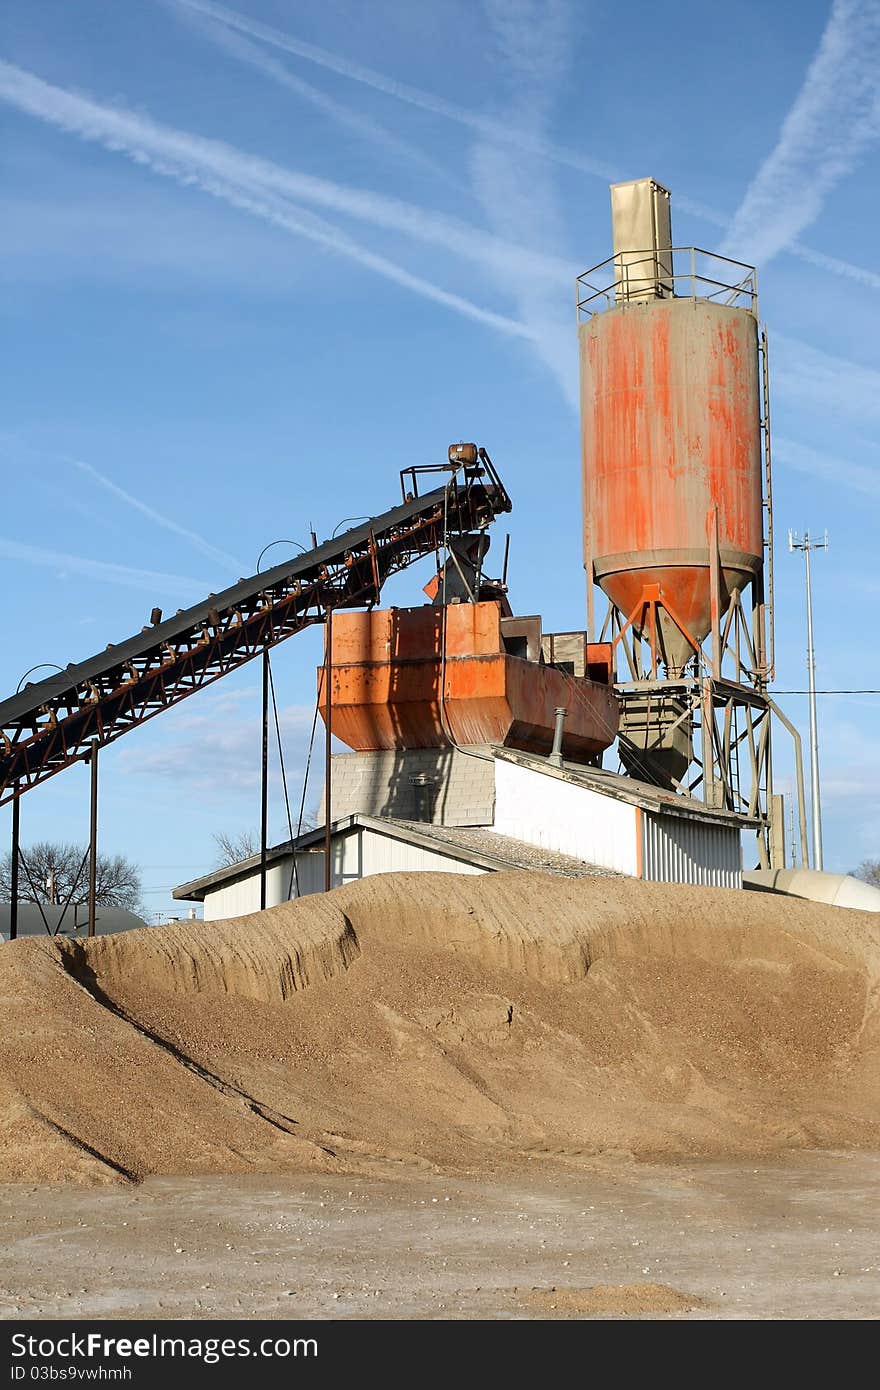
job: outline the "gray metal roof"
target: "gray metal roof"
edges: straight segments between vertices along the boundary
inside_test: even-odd
[[[46,924],[36,903],[20,902],[18,909],[17,933],[19,937],[55,935],[58,922],[62,914],[62,908],[43,905],[43,912],[51,930],[48,934]],[[140,928],[148,925],[144,920],[133,913],[124,909],[97,904],[96,915],[96,934],[106,934]],[[79,927],[74,926],[74,912],[72,906],[66,913],[58,936],[65,938],[84,938],[87,932],[87,923],[82,906],[79,911]],[[10,921],[10,903],[0,903],[0,938],[8,941]]]
[[[697,820],[739,829],[755,826],[757,821],[728,810],[710,807],[693,797],[675,793],[609,770],[567,762],[560,768],[550,763],[547,758],[498,746],[494,751],[495,758],[522,766],[532,771],[582,787],[655,813]]]
[[[594,865],[575,857],[529,844],[496,832],[488,827],[451,827],[386,818],[358,817],[358,821],[381,833],[385,833],[441,854],[491,870],[510,869],[524,869],[550,873],[565,877],[604,876],[620,877],[615,871]]]
[[[530,845],[486,828],[437,826],[429,823],[407,821],[389,817],[375,817],[358,813],[331,823],[331,835],[338,838],[364,828],[406,843],[416,845],[455,860],[492,871],[518,869],[547,872],[567,877],[594,876],[617,876],[611,871],[570,856]],[[174,889],[173,896],[179,900],[203,900],[207,892],[250,876],[260,869],[260,855],[255,855],[234,865],[226,866]],[[293,842],[288,841],[267,850],[267,863],[272,865],[296,852],[320,850],[324,843],[325,829],[320,827],[305,833]]]
[[[608,873],[612,872],[566,855],[557,854],[496,833],[492,828],[449,827],[357,813],[331,823],[331,835],[347,834],[361,826],[490,870],[517,867],[534,869],[571,876]],[[735,831],[754,825],[758,822],[723,809],[710,808],[697,800],[607,770],[566,762],[560,769],[541,756],[495,746],[494,757],[644,809],[656,814],[700,821]],[[259,854],[233,865],[227,866],[176,887],[172,895],[179,900],[202,900],[209,890],[242,879],[260,868]],[[272,864],[296,851],[320,850],[325,836],[325,827],[319,827],[267,850],[267,863]]]

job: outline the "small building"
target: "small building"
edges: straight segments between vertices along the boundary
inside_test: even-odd
[[[654,881],[691,883],[722,887],[742,887],[741,829],[752,823],[731,812],[708,807],[702,802],[599,768],[568,764],[557,767],[548,761],[505,749],[495,752],[495,827],[499,832],[557,852],[589,854],[593,862],[629,876]]]
[[[18,905],[17,937],[56,936],[79,939],[87,937],[88,925],[83,906],[69,908],[65,911],[62,906],[21,901]],[[128,910],[99,903],[96,907],[95,933],[101,935],[140,928],[148,925],[143,919]],[[0,940],[9,941],[11,908],[9,903],[0,903]]]
[[[600,874],[731,887],[742,886],[741,817],[599,768],[566,762],[559,767],[544,757],[507,748],[384,750],[343,754],[332,759],[331,883],[333,887],[379,873],[423,870],[472,874],[527,868],[574,877]],[[270,849],[267,856],[267,907],[325,889],[324,826]],[[203,902],[205,921],[240,915],[260,909],[260,858],[259,854],[177,887],[175,899]]]

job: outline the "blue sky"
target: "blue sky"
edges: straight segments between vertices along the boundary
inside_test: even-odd
[[[756,262],[771,347],[775,476],[778,687],[805,686],[802,563],[786,552],[786,528],[830,530],[831,550],[814,561],[819,685],[880,687],[870,615],[877,596],[880,262],[880,3],[679,3],[669,24],[658,23],[655,4],[594,1],[239,0],[238,10],[196,0],[6,0],[0,87],[5,210],[0,230],[5,366],[2,380],[0,566],[5,594],[0,682],[6,694],[35,662],[74,662],[140,628],[156,602],[169,612],[249,572],[267,541],[328,535],[342,518],[383,511],[396,500],[399,467],[441,459],[450,440],[469,437],[488,447],[512,494],[511,590],[516,610],[542,613],[547,631],[584,625],[573,276],[610,254],[609,181],[653,175],[673,191],[674,238]],[[258,823],[258,672],[248,667],[103,753],[101,844],[141,862],[150,909],[167,909],[169,886],[212,865],[212,831],[248,829]],[[827,697],[820,704],[827,867],[844,869],[880,851],[878,697]],[[290,780],[298,797],[311,719],[319,634],[296,637],[274,657]],[[75,768],[23,799],[23,838],[87,835],[87,773]],[[388,587],[389,602],[418,602],[426,575],[414,570]],[[806,700],[780,697],[806,735]],[[271,835],[286,833],[276,779]],[[776,774],[785,791],[791,769],[780,739]]]

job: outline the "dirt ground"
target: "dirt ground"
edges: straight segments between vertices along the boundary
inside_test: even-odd
[[[3,1318],[530,1319],[870,1319],[880,1313],[880,1154],[803,1152],[785,1159],[645,1165],[617,1159],[588,1172],[549,1172],[544,1164],[512,1177],[413,1177],[395,1181],[335,1176],[160,1178],[110,1188],[0,1186],[0,1314]]]

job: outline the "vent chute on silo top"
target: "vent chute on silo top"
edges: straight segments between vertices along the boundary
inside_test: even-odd
[[[671,296],[674,292],[673,279],[670,192],[651,178],[611,185],[611,194],[615,279],[619,285],[618,296],[629,301]]]

